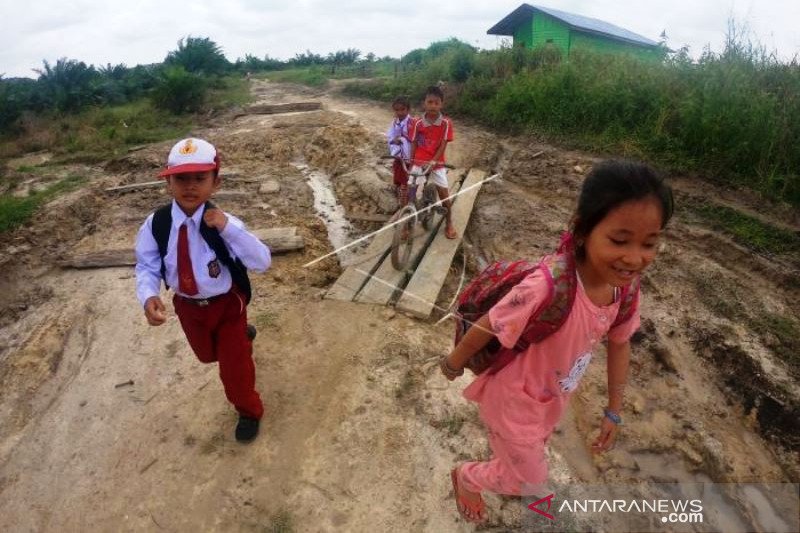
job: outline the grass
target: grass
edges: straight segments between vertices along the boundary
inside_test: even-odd
[[[345,79],[360,78],[364,79],[379,78],[388,78],[394,75],[397,61],[376,61],[371,63],[361,63],[346,66],[316,65],[264,72],[257,75],[257,77],[267,79],[271,81],[295,83],[316,87],[323,87],[327,85],[329,79]]]
[[[702,274],[695,270],[691,270],[686,273],[698,293],[700,299],[709,310],[731,321],[738,320],[746,316],[746,309],[737,296],[737,288],[727,281],[718,273]]]
[[[445,418],[443,423],[443,427],[447,429],[449,435],[454,436],[458,434],[461,430],[467,418],[460,414],[456,413],[454,414],[450,414]]]
[[[260,330],[264,330],[274,328],[277,323],[277,314],[271,311],[265,311],[257,315],[255,319],[255,323],[256,327]]]
[[[27,152],[49,150],[62,160],[102,161],[124,153],[132,146],[182,137],[190,131],[193,121],[191,115],[177,116],[154,107],[148,99],[143,98],[127,104],[109,107],[92,107],[74,115],[32,117],[26,122],[23,133],[16,137],[0,139],[0,157],[13,157]]]
[[[413,373],[411,370],[408,370],[404,376],[400,384],[395,390],[395,397],[399,400],[407,399],[408,395],[412,392],[415,386],[415,381]]]
[[[40,206],[60,195],[80,187],[87,180],[83,177],[70,176],[52,185],[45,190],[33,193],[25,197],[20,198],[9,195],[0,196],[0,233],[4,233],[24,224],[29,220]]]
[[[124,154],[130,147],[184,137],[189,134],[198,121],[199,115],[175,115],[167,111],[156,108],[148,98],[143,97],[129,103],[115,106],[89,107],[78,113],[63,115],[54,114],[30,117],[25,121],[21,135],[0,138],[0,158],[10,158],[32,151],[49,150],[62,160],[77,160],[89,162],[99,162]],[[251,101],[248,82],[238,77],[230,77],[217,80],[208,92],[202,115],[212,111],[243,105]]]
[[[795,141],[800,135],[800,92],[800,61],[784,62],[734,35],[720,54],[705,52],[697,62],[680,52],[662,61],[644,61],[624,55],[601,54],[575,50],[567,60],[549,57],[545,51],[514,48],[478,52],[454,45],[452,50],[441,52],[429,47],[417,65],[404,64],[401,77],[350,83],[344,90],[348,93],[387,101],[399,94],[408,95],[415,104],[421,101],[426,86],[447,80],[445,111],[457,117],[469,117],[496,129],[514,132],[532,132],[573,145],[631,158],[644,159],[679,171],[690,170],[740,183],[771,197],[800,205],[800,145]]]
[[[220,79],[219,86],[211,89],[207,97],[206,107],[213,109],[224,109],[235,106],[243,106],[252,102],[254,98],[249,89],[249,82],[241,77],[232,76]]]
[[[733,322],[744,324],[760,338],[762,343],[787,365],[790,373],[800,379],[800,326],[796,319],[765,311],[762,305],[751,305],[749,310],[736,294],[741,293],[741,288],[734,286],[719,273],[701,274],[691,270],[687,275],[698,293],[699,299],[710,311]]]
[[[270,523],[263,529],[264,533],[293,533],[294,529],[293,518],[290,512],[284,509],[282,509],[270,516]]]
[[[796,379],[800,379],[800,325],[796,320],[772,313],[764,312],[754,317],[753,326],[771,350],[785,362],[789,368],[791,373]]]
[[[290,69],[265,73],[263,76],[271,81],[278,82],[296,83],[316,87],[324,87],[328,82],[328,76],[326,76],[321,68],[300,68],[298,69]]]
[[[714,228],[728,234],[738,243],[760,253],[779,255],[793,254],[800,253],[800,235],[794,232],[767,223],[729,207],[710,203],[707,203],[690,207],[692,211],[701,217]]]

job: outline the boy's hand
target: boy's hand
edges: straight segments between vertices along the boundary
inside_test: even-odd
[[[214,208],[206,210],[203,216],[205,222],[209,227],[216,228],[219,232],[223,231],[228,221],[227,216],[223,212],[223,211],[217,208]]]
[[[158,326],[164,324],[166,320],[166,310],[164,305],[159,296],[150,297],[145,303],[144,310],[149,324],[153,326]]]

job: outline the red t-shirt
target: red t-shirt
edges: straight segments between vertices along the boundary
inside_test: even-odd
[[[452,123],[450,119],[441,114],[432,122],[424,115],[409,126],[409,138],[412,143],[416,143],[415,159],[414,164],[424,164],[432,160],[443,141],[451,142],[454,138],[454,133]],[[443,154],[440,163],[445,163],[445,158]]]

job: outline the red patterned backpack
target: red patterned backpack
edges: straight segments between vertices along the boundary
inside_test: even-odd
[[[476,375],[488,370],[492,374],[496,373],[512,361],[514,357],[526,351],[530,344],[541,342],[559,329],[568,317],[574,302],[578,282],[575,267],[574,250],[571,233],[564,233],[557,253],[543,257],[538,263],[531,263],[523,260],[511,262],[495,262],[483,270],[460,294],[455,312],[456,322],[455,345],[459,343],[471,325],[475,323],[506,295],[511,289],[536,270],[540,268],[548,281],[549,293],[545,303],[536,314],[531,317],[517,344],[511,349],[503,348],[495,336],[481,351],[471,357],[465,365]],[[637,276],[629,285],[622,288],[620,296],[620,308],[611,328],[623,323],[631,317],[638,306],[640,281]]]

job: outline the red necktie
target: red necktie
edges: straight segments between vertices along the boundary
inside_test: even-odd
[[[178,255],[177,260],[179,283],[179,289],[181,293],[188,295],[194,295],[198,293],[198,289],[194,275],[189,250],[187,232],[187,228],[184,223],[180,228],[178,242]]]

